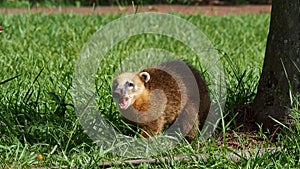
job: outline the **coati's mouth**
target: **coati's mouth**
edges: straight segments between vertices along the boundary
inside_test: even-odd
[[[119,101],[119,107],[124,110],[128,108],[130,105],[130,99],[127,97],[123,98],[120,98]]]

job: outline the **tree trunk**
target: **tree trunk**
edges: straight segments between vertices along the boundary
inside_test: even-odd
[[[262,73],[259,83],[257,94],[254,103],[253,108],[257,122],[263,124],[263,128],[274,129],[275,123],[270,116],[281,122],[285,123],[289,123],[289,110],[291,107],[291,98],[290,92],[295,96],[300,90],[300,85],[299,81],[300,77],[300,58],[300,0],[272,0],[272,7],[270,27],[269,36],[268,34],[266,53]]]

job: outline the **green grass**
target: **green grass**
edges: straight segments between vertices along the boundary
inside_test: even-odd
[[[119,15],[95,15],[55,14],[47,15],[39,13],[31,14],[0,14],[0,24],[5,29],[0,35],[0,90],[0,168],[24,168],[61,166],[89,168],[99,166],[99,162],[125,160],[121,157],[115,157],[109,151],[95,145],[83,131],[74,111],[72,98],[70,93],[75,63],[84,44],[92,34],[109,22],[121,16]],[[269,23],[269,15],[251,15],[229,16],[224,17],[192,15],[180,15],[185,19],[199,27],[208,37],[216,48],[220,51],[225,72],[228,91],[226,107],[227,116],[233,117],[235,113],[233,108],[234,104],[244,104],[251,103],[255,95],[264,55]],[[238,162],[226,159],[226,155],[230,152],[226,146],[222,147],[217,146],[215,139],[199,144],[199,148],[195,149],[184,143],[173,149],[166,152],[160,156],[190,155],[199,153],[210,157],[206,160],[176,161],[172,160],[167,163],[162,163],[158,165],[140,164],[138,168],[167,168],[171,167],[180,168],[192,168],[196,166],[200,168],[276,168],[297,167],[299,163],[299,145],[300,137],[299,122],[296,128],[290,135],[282,134],[278,136],[279,141],[275,144],[286,148],[273,153],[267,153],[261,156],[246,157]],[[170,50],[183,56],[191,56],[179,42],[171,42],[169,38],[146,35],[133,37],[126,41],[120,43],[107,55],[125,57],[133,51],[149,46],[156,46]],[[98,98],[106,98],[97,100],[100,108],[108,118],[125,130],[119,118],[115,115],[116,109],[111,104],[110,89],[98,87]],[[103,69],[99,69],[99,74],[98,84],[109,82],[117,66],[118,60],[113,60],[109,57],[103,63]],[[39,160],[35,157],[40,153],[45,159]],[[232,129],[226,127],[226,131]],[[247,138],[241,138],[244,142]],[[215,152],[219,152],[218,156]]]

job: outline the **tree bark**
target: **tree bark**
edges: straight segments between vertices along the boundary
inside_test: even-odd
[[[300,72],[298,68],[300,69],[300,0],[272,0],[272,6],[271,19],[266,51],[262,73],[259,83],[256,98],[255,97],[253,108],[257,122],[263,125],[264,128],[273,129],[276,123],[272,118],[284,123],[284,124],[289,123],[289,117],[291,105],[291,92],[295,97],[300,90],[300,85],[299,81],[300,77]]]

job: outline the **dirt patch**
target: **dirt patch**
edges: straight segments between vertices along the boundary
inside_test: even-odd
[[[168,13],[173,12],[185,14],[194,14],[215,15],[221,16],[226,15],[249,14],[270,13],[271,9],[271,5],[251,5],[229,6],[195,6],[173,5],[151,5],[147,6],[138,6],[137,11],[140,12],[157,12]],[[13,9],[3,8],[0,9],[0,13],[16,13],[31,12],[36,13],[34,12],[53,13],[58,13],[62,12],[88,14],[126,14],[135,13],[137,7],[129,6],[103,6],[94,8],[90,7],[82,7],[78,8],[74,7],[58,8],[34,8],[30,9],[26,8]]]

